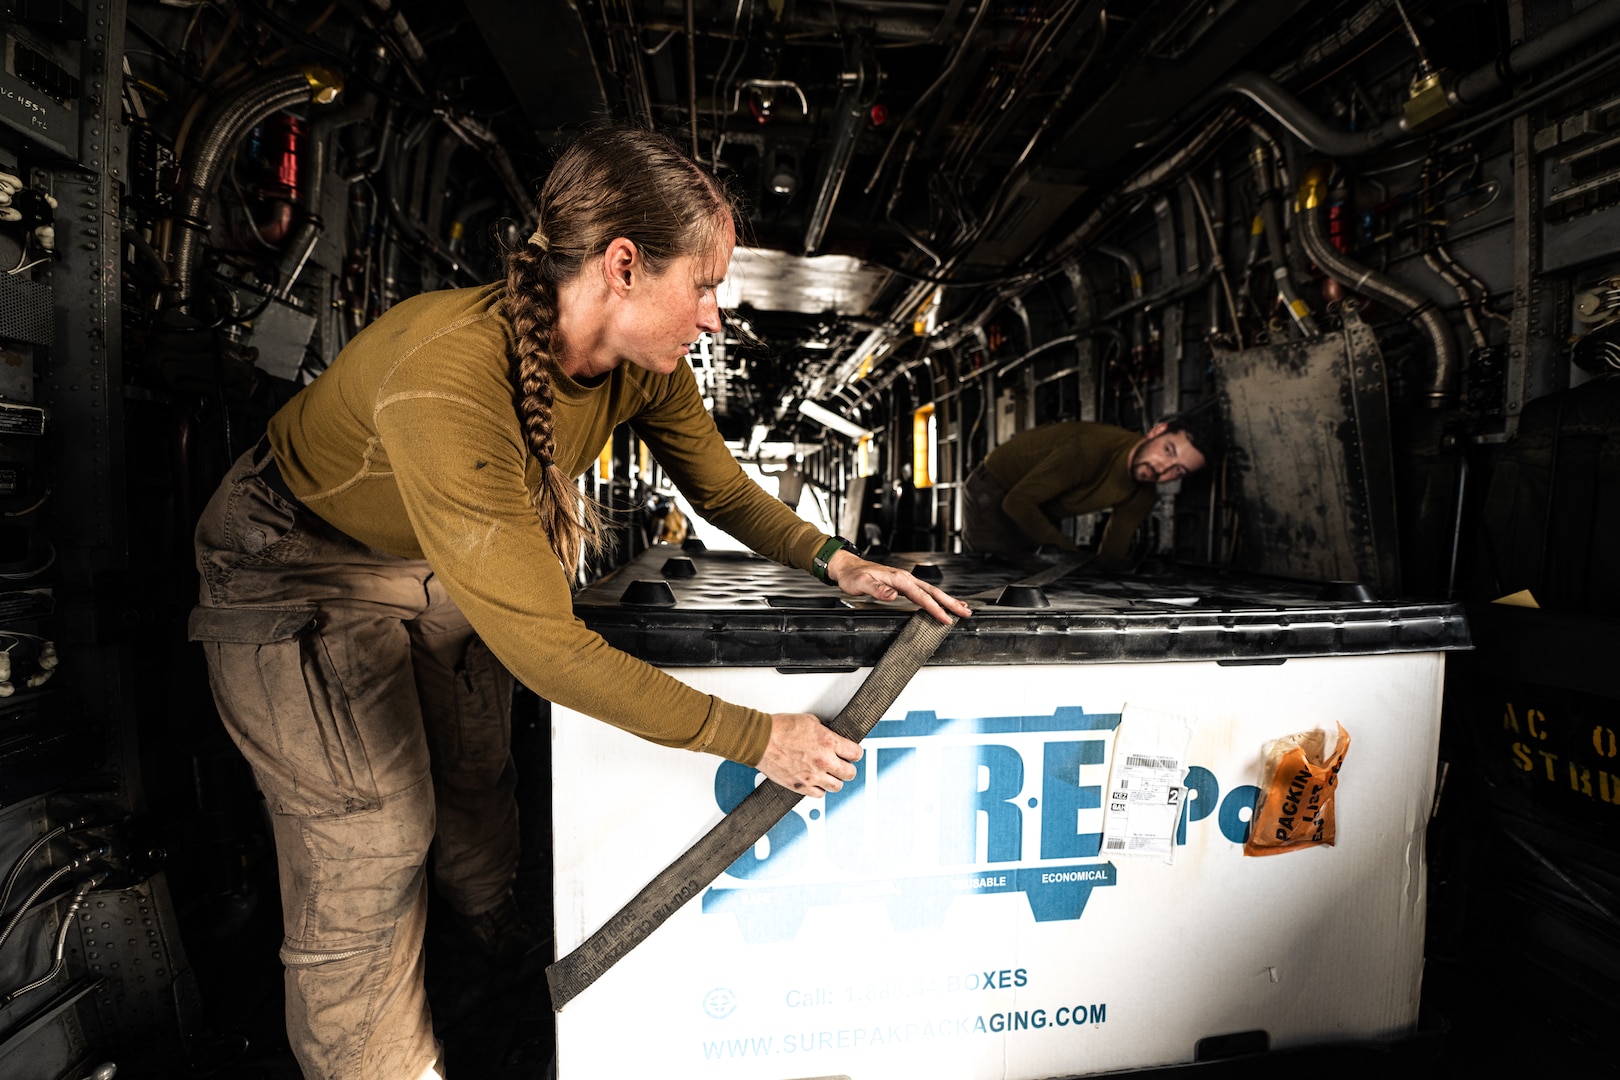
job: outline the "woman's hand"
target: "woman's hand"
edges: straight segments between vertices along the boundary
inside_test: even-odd
[[[772,715],[772,733],[764,754],[756,768],[768,779],[795,792],[817,798],[841,789],[844,783],[856,776],[855,762],[862,756],[863,750],[857,743],[833,732],[814,715],[803,713],[779,713]]]
[[[909,572],[862,559],[844,547],[836,551],[827,562],[827,577],[845,593],[852,596],[868,596],[880,600],[893,600],[903,596],[940,621],[949,624],[956,617],[967,617],[972,613],[968,605],[933,585],[918,580]]]

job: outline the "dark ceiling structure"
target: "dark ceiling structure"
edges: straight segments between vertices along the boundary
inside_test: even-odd
[[[823,397],[907,348],[924,318],[937,346],[982,331],[984,311],[1076,255],[1110,219],[1145,199],[1156,178],[1184,165],[1261,108],[1337,136],[1392,121],[1400,136],[1404,104],[1316,88],[1343,65],[1381,47],[1393,68],[1414,63],[1417,19],[1435,62],[1466,66],[1499,51],[1493,22],[1471,16],[1478,4],[1304,3],[1299,0],[1159,0],[1123,8],[1093,0],[976,3],[960,0],[601,0],[536,4],[468,0],[464,12],[372,0],[376,9],[404,13],[437,57],[462,57],[459,90],[478,102],[497,101],[486,74],[497,67],[514,99],[491,120],[519,160],[592,122],[613,118],[666,130],[727,179],[747,211],[742,243],[759,254],[734,274],[734,333],[706,357],[717,419],[730,435],[767,414],[781,422],[797,397]]]

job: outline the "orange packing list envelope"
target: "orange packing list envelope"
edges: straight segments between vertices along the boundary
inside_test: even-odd
[[[1266,746],[1260,789],[1244,854],[1258,857],[1335,843],[1334,797],[1339,774],[1351,740],[1342,725],[1337,725],[1337,737],[1329,754],[1324,731],[1316,730],[1276,739]]]

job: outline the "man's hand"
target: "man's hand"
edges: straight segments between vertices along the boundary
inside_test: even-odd
[[[920,581],[908,572],[862,559],[846,548],[834,552],[827,565],[828,578],[845,593],[852,596],[866,596],[885,601],[904,597],[941,622],[950,624],[954,617],[967,617],[971,615],[970,606],[933,585]]]
[[[844,783],[856,776],[855,762],[861,758],[863,751],[859,744],[835,733],[814,715],[802,713],[779,713],[772,715],[772,733],[764,754],[756,767],[767,779],[798,793],[816,798],[841,789]]]

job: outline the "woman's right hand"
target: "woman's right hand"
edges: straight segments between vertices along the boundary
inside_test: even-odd
[[[818,798],[841,789],[844,783],[856,776],[855,763],[864,753],[859,744],[835,733],[814,715],[802,713],[779,713],[772,715],[772,733],[765,752],[756,767],[767,779],[800,794]]]

